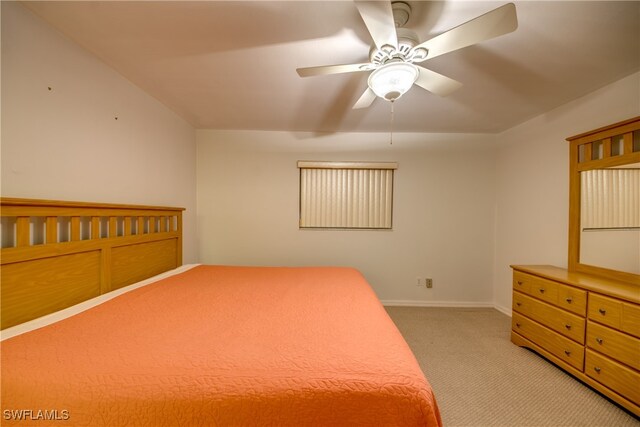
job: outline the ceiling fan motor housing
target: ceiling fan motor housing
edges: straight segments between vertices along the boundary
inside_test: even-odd
[[[420,61],[426,58],[426,49],[415,49],[413,48],[419,44],[418,37],[412,30],[404,28],[397,28],[398,45],[397,49],[392,46],[385,46],[381,49],[378,49],[374,44],[371,48],[370,53],[370,62],[376,65],[383,65],[391,60],[399,59],[408,62]],[[418,54],[418,58],[416,58],[416,54]]]

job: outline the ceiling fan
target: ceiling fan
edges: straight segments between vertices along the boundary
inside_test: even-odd
[[[421,43],[413,32],[403,27],[410,17],[411,8],[408,3],[401,1],[369,1],[355,0],[356,6],[374,42],[369,55],[370,62],[350,64],[298,68],[297,72],[301,77],[354,72],[371,72],[368,79],[368,87],[352,108],[357,109],[369,107],[377,96],[392,102],[400,97],[415,84],[439,96],[446,96],[463,85],[459,82],[416,64],[447,53],[514,31],[518,25],[514,3],[509,3]]]

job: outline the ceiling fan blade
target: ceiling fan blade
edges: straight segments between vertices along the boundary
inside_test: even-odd
[[[380,49],[385,45],[390,45],[397,49],[397,37],[395,23],[392,9],[390,1],[360,1],[356,0],[355,3],[358,10],[377,48]]]
[[[493,38],[514,31],[518,25],[515,4],[509,3],[485,14],[471,20],[414,47],[414,49],[423,48],[428,49],[428,54],[425,60]]]
[[[463,85],[460,82],[420,66],[416,66],[420,72],[415,84],[439,96],[446,96],[458,89]]]
[[[356,109],[360,109],[369,107],[372,104],[376,97],[375,93],[369,88],[367,88],[367,89],[358,100],[354,106],[351,108]]]
[[[342,65],[320,66],[303,68],[299,68],[296,70],[300,77],[304,77],[322,75],[345,73],[354,72],[369,71],[375,68],[374,64],[368,63],[361,63],[357,64],[346,64]]]

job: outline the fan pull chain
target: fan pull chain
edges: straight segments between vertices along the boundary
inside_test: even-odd
[[[390,129],[390,145],[393,145],[393,138],[394,118],[394,103],[395,102],[391,101],[391,110]]]

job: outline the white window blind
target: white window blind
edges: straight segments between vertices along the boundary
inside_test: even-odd
[[[300,228],[384,229],[392,229],[393,178],[397,163],[349,162],[317,162],[299,161],[298,165],[300,172]]]
[[[583,229],[617,229],[640,228],[640,169],[596,169],[581,173],[582,188],[581,225]]]

